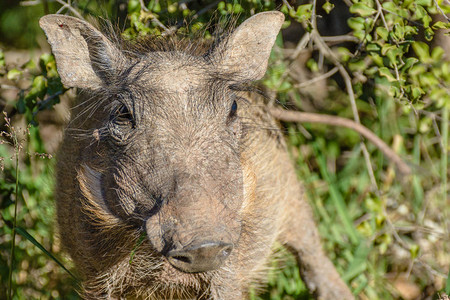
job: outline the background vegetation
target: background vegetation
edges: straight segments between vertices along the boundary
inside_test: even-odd
[[[231,15],[238,16],[238,23],[259,11],[278,9],[286,14],[287,20],[272,53],[270,67],[261,85],[273,102],[289,109],[344,117],[366,126],[403,158],[413,172],[401,172],[378,148],[350,129],[320,124],[284,122],[283,128],[317,219],[326,250],[355,295],[361,299],[436,299],[439,292],[450,294],[449,266],[450,262],[450,212],[448,152],[448,135],[450,100],[450,39],[448,35],[450,6],[449,0],[347,0],[339,1],[309,0],[290,1],[254,0],[229,1],[197,0],[112,0],[108,1],[72,0],[45,0],[19,1],[0,1],[0,109],[5,112],[1,117],[0,172],[0,299],[6,299],[11,287],[14,299],[76,299],[76,279],[57,263],[61,263],[70,270],[70,262],[61,251],[53,223],[54,208],[52,196],[54,154],[67,113],[67,105],[74,96],[62,87],[50,50],[37,24],[40,17],[48,13],[63,13],[85,18],[102,16],[111,20],[123,29],[123,35],[129,39],[147,35],[193,34],[212,22],[227,21]],[[253,299],[308,299],[292,257],[282,253],[283,263],[274,263],[266,293]],[[213,32],[206,30],[203,37],[212,38]]]

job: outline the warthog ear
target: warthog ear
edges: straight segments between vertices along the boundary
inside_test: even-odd
[[[278,33],[284,21],[284,17],[283,13],[276,11],[270,11],[257,14],[248,19],[232,32],[230,36],[221,42],[213,51],[213,59],[218,63],[219,67],[226,72],[235,73],[239,80],[252,81],[260,79],[264,76],[267,68],[269,56]]]
[[[46,33],[48,40],[56,59],[58,71],[61,77],[62,83],[67,87],[75,87],[89,89],[94,89],[98,88],[103,84],[110,84],[117,67],[120,61],[123,57],[119,50],[101,33],[91,25],[84,21],[73,17],[60,15],[48,15],[41,18],[39,22],[40,26]]]

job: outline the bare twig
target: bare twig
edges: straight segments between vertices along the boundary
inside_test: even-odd
[[[62,5],[62,6],[57,12],[57,14],[62,12],[64,9],[68,9],[70,11],[76,16],[79,18],[84,20],[83,16],[73,7],[71,5],[70,1],[66,2],[65,2],[61,0],[54,0],[58,3]]]
[[[362,140],[361,142],[361,150],[362,150],[365,161],[368,171],[369,177],[373,186],[375,187],[375,191],[379,197],[380,193],[376,179],[373,169],[370,157],[370,155],[364,142]],[[395,153],[394,151],[391,152]]]
[[[292,60],[296,59],[301,52],[306,46],[310,39],[310,35],[308,31],[307,33],[305,33],[298,43],[294,51],[290,57],[291,61]]]
[[[140,4],[141,10],[143,10],[147,12],[150,11],[148,9],[145,5],[144,0],[139,0]]]
[[[361,124],[357,108],[356,103],[355,97],[352,85],[351,79],[348,73],[340,62],[336,55],[329,47],[321,37],[316,25],[316,15],[315,9],[317,0],[313,0],[313,7],[311,24],[312,24],[311,38],[319,49],[319,51],[333,62],[338,69],[345,82],[347,93],[348,93],[353,115],[355,122]],[[378,188],[375,179],[372,165],[370,161],[368,154],[367,148],[363,141],[361,141],[361,146],[363,153],[365,157],[366,164],[372,184],[378,191]]]
[[[327,78],[330,77],[335,74],[339,70],[338,67],[334,67],[334,68],[327,72],[319,76],[313,78],[309,80],[299,83],[294,86],[296,88],[302,88],[310,85],[316,82]]]
[[[21,1],[20,4],[22,6],[34,6],[40,4],[41,4],[41,0],[32,0],[28,1]]]
[[[216,7],[219,2],[220,4],[221,0],[218,0],[206,6],[197,12],[192,18],[195,19],[197,18],[208,11]]]
[[[336,56],[326,44],[320,36],[316,28],[312,30],[311,37],[321,52],[335,64],[344,80],[346,87],[347,93],[349,97],[353,115],[355,122],[361,124],[356,103],[356,99],[354,93],[350,75],[348,73],[344,67]],[[362,150],[365,155],[365,159],[370,178],[373,186],[377,188],[377,185],[373,175],[374,174],[372,165],[370,161],[370,157],[367,156],[368,153],[366,145],[362,141],[361,144]]]
[[[329,36],[321,36],[322,39],[326,42],[339,43],[346,42],[350,42],[359,43],[360,41],[357,37],[347,34],[347,35]]]
[[[317,17],[316,12],[317,0],[313,0],[312,3],[311,21],[312,28],[315,29],[317,28]]]
[[[352,1],[350,0],[344,0],[343,2],[349,7],[353,5]]]
[[[385,29],[389,31],[389,28],[385,19],[383,12],[383,8],[379,0],[374,0],[376,1],[377,9],[377,16],[381,16],[382,22],[383,20],[383,24],[385,28]],[[373,23],[375,24],[377,18],[376,16]]]
[[[448,22],[450,22],[450,19],[440,7],[437,1],[435,0],[433,0],[436,7],[442,15],[447,21]]]
[[[150,15],[151,20],[159,27],[163,29],[165,33],[169,33],[170,35],[171,30],[164,25],[153,13],[149,12],[149,10],[146,6],[144,2],[144,0],[139,0],[141,9],[142,10]]]
[[[270,111],[273,116],[279,120],[291,122],[312,123],[317,123],[348,128],[357,132],[371,142],[391,161],[395,164],[400,172],[405,175],[411,174],[411,169],[389,146],[371,131],[367,128],[359,123],[356,122],[349,119],[329,115],[310,113],[284,110],[277,108],[271,108]]]
[[[19,88],[15,86],[5,84],[1,84],[0,87],[2,89],[10,89],[19,90]]]
[[[283,0],[283,3],[287,6],[289,10],[293,10],[293,7],[286,1],[288,0]]]

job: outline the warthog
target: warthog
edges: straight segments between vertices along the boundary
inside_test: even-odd
[[[295,253],[299,263],[302,277],[313,294],[319,299],[353,299],[352,295],[321,248],[318,232],[276,122],[267,111],[263,99],[249,88],[249,83],[262,78],[266,71],[270,52],[284,19],[281,12],[266,12],[255,15],[233,30],[206,46],[199,40],[156,39],[134,45],[104,35],[90,24],[72,17],[57,15],[44,16],[40,21],[54,53],[62,82],[65,86],[78,88],[80,92],[59,153],[56,192],[57,217],[62,243],[71,256],[83,281],[82,296],[89,299],[130,298],[163,299],[242,299],[248,297],[250,287],[264,281],[269,260],[276,244],[284,245]]]

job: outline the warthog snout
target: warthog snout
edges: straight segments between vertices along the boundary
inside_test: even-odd
[[[166,256],[171,265],[184,272],[191,273],[203,272],[217,269],[222,265],[230,254],[233,248],[233,245],[229,243],[217,242],[211,242],[209,241],[187,246],[179,250],[172,250],[167,253]]]

